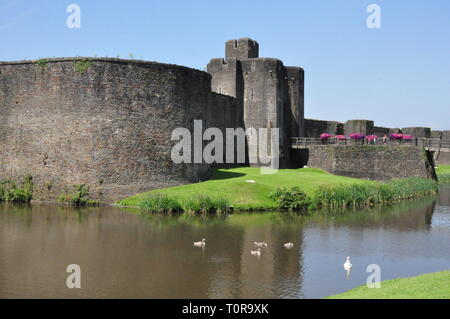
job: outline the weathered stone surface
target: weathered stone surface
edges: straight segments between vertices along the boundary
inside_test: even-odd
[[[450,152],[442,152],[442,151],[438,153],[437,152],[435,153],[436,159],[436,164],[439,165],[450,165]]]
[[[401,129],[397,128],[388,128],[384,127],[374,126],[374,122],[369,120],[350,120],[344,123],[342,123],[335,121],[329,121],[310,119],[304,119],[304,137],[318,138],[322,133],[327,133],[333,135],[344,135],[348,136],[353,133],[360,133],[365,135],[374,134],[380,137],[391,134],[396,133],[401,133]]]
[[[244,129],[253,128],[278,128],[280,134],[279,141],[280,167],[290,167],[289,153],[290,137],[302,136],[304,129],[304,72],[302,68],[296,67],[285,67],[280,60],[272,58],[258,58],[259,46],[257,42],[248,38],[226,41],[225,59],[212,59],[209,63],[207,69],[212,76],[212,90],[218,93],[230,95],[236,98],[237,107],[243,110],[243,125]],[[248,150],[253,159],[258,152],[257,148]],[[253,166],[259,166],[261,163],[252,163]]]
[[[450,130],[446,130],[442,131],[442,139],[449,140],[450,140]]]
[[[379,136],[379,137],[383,137],[385,135],[389,135],[390,133],[390,128],[374,126],[374,129],[373,134]]]
[[[226,41],[225,48],[225,59],[232,58],[242,59],[255,58],[259,58],[259,46],[258,42],[249,38],[241,38],[239,39]]]
[[[305,127],[305,137],[319,138],[322,133],[327,133],[333,135],[340,135],[344,134],[343,125],[342,123],[335,121],[326,121],[311,119],[304,119]]]
[[[426,127],[409,127],[405,128],[402,128],[402,133],[408,135],[412,135],[413,137],[420,138],[431,138],[431,129]]]
[[[442,137],[442,131],[431,131],[431,138],[436,139],[441,139]]]
[[[289,131],[288,133],[289,137],[304,136],[304,70],[299,67],[286,67],[287,74],[288,92],[284,94],[290,98],[285,101],[289,101],[289,105],[284,106],[288,114],[284,117],[290,120]]]
[[[222,139],[224,142],[222,163],[213,163],[212,168],[227,168],[239,166],[243,166],[237,162],[236,154],[237,148],[237,142],[234,143],[234,148],[230,148],[232,151],[232,155],[235,161],[233,164],[226,163],[227,153],[226,132],[226,128],[236,128],[236,123],[240,123],[242,116],[242,110],[236,102],[236,99],[230,96],[215,93],[211,93],[211,106],[208,111],[206,118],[207,127],[219,128],[222,133]],[[243,127],[241,124],[239,127]]]
[[[347,136],[354,133],[359,133],[365,135],[369,135],[374,134],[374,122],[369,120],[349,120],[344,123],[344,134]]]
[[[390,128],[389,131],[390,134],[397,134],[402,133],[401,129],[399,128]]]
[[[74,64],[82,59],[53,59],[41,65],[32,62],[0,63],[0,180],[7,179],[17,180],[28,174],[32,174],[36,186],[35,199],[53,200],[63,191],[71,190],[72,185],[84,183],[90,186],[93,197],[107,202],[143,191],[208,179],[210,172],[208,164],[174,164],[169,153],[176,141],[171,141],[171,134],[174,128],[183,127],[193,130],[193,120],[204,119],[206,127],[210,121],[213,125],[226,126],[227,118],[234,126],[237,110],[233,99],[225,96],[211,95],[210,74],[184,67],[150,62],[109,59],[88,59],[89,65],[84,72],[77,72]]]
[[[375,180],[388,180],[394,178],[402,178],[412,176],[416,176],[426,178],[435,178],[435,172],[433,163],[431,153],[419,147],[409,146],[396,147],[386,146],[374,146],[363,145],[359,146],[310,146],[309,151],[308,167],[314,167],[321,168],[333,174],[344,176]],[[426,153],[430,153],[428,157]]]
[[[71,190],[72,185],[83,183],[89,185],[93,197],[105,201],[115,200],[142,191],[204,180],[210,176],[211,164],[174,164],[169,156],[175,141],[171,141],[171,133],[176,128],[188,128],[192,133],[195,120],[203,120],[203,128],[218,127],[225,133],[227,128],[247,127],[262,128],[280,128],[280,167],[289,165],[289,137],[302,135],[304,107],[303,92],[304,73],[302,68],[286,67],[277,59],[259,58],[259,44],[249,38],[227,41],[225,59],[212,59],[208,66],[208,73],[180,66],[132,60],[79,58],[70,58],[0,63],[0,178],[17,180],[28,174],[33,175],[36,188],[35,199],[53,200],[62,192]]]
[[[263,58],[242,60],[241,61],[244,83],[244,120],[245,128],[253,127],[257,129],[270,127],[275,128],[279,128],[280,133],[279,140],[279,149],[281,167],[285,167],[288,161],[288,139],[286,122],[288,123],[284,113],[285,102],[283,92],[287,86],[283,87],[285,83],[283,79],[285,70],[281,61],[277,59]],[[256,156],[256,149],[250,149],[250,156]]]

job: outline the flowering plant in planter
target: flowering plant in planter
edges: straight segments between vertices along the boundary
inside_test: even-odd
[[[411,140],[415,138],[411,135],[403,135],[402,139],[405,140]]]
[[[377,138],[378,140],[378,136],[376,135],[369,135],[364,138],[369,142],[367,143],[372,143],[376,141]]]
[[[320,137],[322,140],[330,138],[332,135],[327,133],[324,133],[320,135]]]
[[[345,140],[346,138],[346,136],[344,135],[337,135],[334,137],[338,140]]]
[[[403,138],[403,134],[390,134],[390,139],[393,140],[402,140]]]
[[[350,136],[351,139],[359,140],[363,140],[365,137],[366,136],[360,133],[352,133]]]

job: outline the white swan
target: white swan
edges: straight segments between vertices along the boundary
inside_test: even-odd
[[[295,245],[291,242],[287,242],[289,243],[285,243],[284,246],[287,248],[291,248]]]
[[[350,261],[350,257],[347,257],[346,261],[343,266],[344,266],[344,268],[348,273],[351,270],[352,266],[351,262]]]
[[[268,245],[267,243],[263,241],[264,242],[254,242],[254,245],[257,247],[267,247]]]
[[[261,250],[259,247],[258,250],[254,251],[250,251],[250,252],[252,255],[261,256]]]
[[[347,257],[346,261],[343,266],[344,266],[344,268],[346,272],[346,278],[349,279],[350,272],[352,267],[352,265],[350,261],[350,257]]]
[[[200,247],[204,247],[206,244],[206,239],[203,238],[201,241],[195,242],[194,241],[194,246]]]

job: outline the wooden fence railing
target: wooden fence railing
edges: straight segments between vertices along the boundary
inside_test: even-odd
[[[450,149],[450,140],[446,140],[426,138],[415,138],[408,140],[392,140],[379,138],[371,141],[363,140],[348,139],[340,140],[331,137],[327,139],[323,140],[319,138],[292,137],[291,140],[291,146],[295,148],[305,148],[311,145],[376,145],[399,146],[408,146],[406,145],[424,147],[430,149]]]

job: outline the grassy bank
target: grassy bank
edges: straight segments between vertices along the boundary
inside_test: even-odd
[[[387,182],[374,182],[371,184],[355,184],[335,186],[326,186],[318,188],[314,194],[312,200],[312,208],[339,208],[362,207],[369,207],[377,205],[382,205],[401,200],[408,199],[430,195],[437,192],[437,183],[433,180],[416,177],[410,177],[401,179],[394,179]]]
[[[283,208],[307,208],[311,209],[322,208],[355,207],[370,206],[430,194],[436,192],[436,183],[432,181],[418,178],[411,178],[382,183],[333,175],[319,169],[309,168],[286,170],[281,170],[274,174],[260,174],[260,169],[244,167],[217,171],[211,180],[204,182],[174,187],[138,194],[118,202],[119,205],[140,207],[148,211],[162,212],[181,211],[227,211],[229,206],[239,210],[273,210]]]
[[[442,183],[450,183],[450,165],[441,165],[443,166],[438,166],[436,169],[436,174],[437,172],[439,182]]]
[[[277,204],[267,196],[279,186],[292,187],[297,186],[307,194],[312,195],[315,189],[320,186],[359,183],[371,183],[373,182],[351,178],[336,176],[319,169],[312,168],[280,170],[275,174],[260,174],[260,169],[245,167],[240,168],[217,170],[214,175],[210,180],[204,182],[174,187],[142,193],[125,199],[118,202],[118,204],[129,206],[139,206],[150,194],[161,193],[180,200],[188,200],[193,197],[201,194],[206,196],[215,197],[219,195],[230,200],[231,205],[236,209],[250,210],[251,209],[277,209]],[[253,183],[246,181],[255,181]]]
[[[426,274],[415,277],[396,279],[381,282],[381,288],[368,288],[364,285],[353,289],[344,293],[328,297],[328,299],[450,299],[450,270],[441,272]]]

